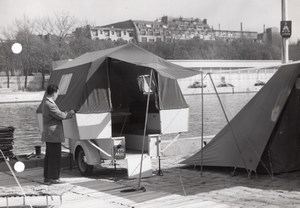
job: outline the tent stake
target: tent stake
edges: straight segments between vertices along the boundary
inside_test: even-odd
[[[231,171],[231,175],[232,177],[236,176],[236,168],[235,166],[232,172]]]
[[[269,160],[271,172],[271,178],[273,181],[273,175],[274,177],[273,170],[271,157],[269,149],[268,152]]]

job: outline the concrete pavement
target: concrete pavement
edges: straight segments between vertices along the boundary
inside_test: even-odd
[[[126,179],[126,170],[119,166],[116,171],[110,165],[103,168],[97,167],[92,177],[82,177],[76,169],[70,170],[66,168],[62,170],[62,177],[66,182],[65,184],[53,185],[46,187],[41,184],[42,180],[42,168],[38,168],[26,169],[23,173],[17,174],[21,181],[22,186],[39,189],[47,188],[50,193],[56,190],[57,195],[61,192],[62,198],[62,204],[60,205],[58,196],[52,196],[53,200],[49,200],[49,204],[55,207],[97,207],[102,206],[115,208],[124,207],[156,208],[159,207],[184,207],[188,208],[195,207],[278,207],[300,207],[300,171],[272,176],[268,175],[252,175],[249,179],[248,174],[245,170],[238,170],[233,178],[231,175],[231,169],[221,168],[204,168],[201,177],[201,172],[198,167],[188,167],[177,164],[182,159],[182,156],[163,157],[161,161],[162,166],[163,176],[154,175],[157,171],[158,165],[157,160],[153,160],[154,174],[152,177],[142,179],[140,185],[146,189],[146,191],[122,192],[138,186],[138,179]],[[12,178],[9,172],[2,172],[0,176],[0,187],[4,187],[7,191],[11,188],[18,188]],[[45,198],[39,196],[30,198],[33,204],[45,205]],[[22,203],[22,199],[16,200],[8,200],[15,205]],[[5,198],[0,198],[0,206],[5,206]]]

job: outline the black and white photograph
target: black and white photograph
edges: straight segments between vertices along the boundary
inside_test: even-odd
[[[249,207],[296,208],[300,205],[300,0],[290,0],[121,0],[0,0],[0,207],[23,208],[45,207],[66,208],[158,208],[240,208]]]

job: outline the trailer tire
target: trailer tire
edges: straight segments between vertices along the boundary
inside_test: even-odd
[[[82,176],[88,176],[92,175],[94,166],[92,165],[87,164],[86,161],[86,156],[84,151],[83,148],[79,148],[76,155],[76,159],[78,168],[79,171]]]

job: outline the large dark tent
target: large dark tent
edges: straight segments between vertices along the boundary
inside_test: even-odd
[[[189,158],[183,161],[182,164],[244,168],[250,171],[264,171],[270,173],[277,173],[300,170],[300,73],[300,62],[294,62],[294,63],[282,65],[269,81],[222,130],[201,150]]]
[[[79,57],[71,61],[66,63],[52,71],[48,84],[55,84],[59,86],[60,92],[56,102],[59,108],[63,110],[68,110],[73,109],[82,114],[91,113],[116,112],[130,112],[132,120],[139,120],[141,125],[143,123],[147,98],[145,90],[143,94],[143,88],[148,86],[152,91],[150,98],[149,112],[157,112],[162,110],[188,108],[176,79],[183,78],[195,75],[199,73],[198,71],[190,70],[171,63],[131,43],[118,47],[86,53]],[[37,113],[41,113],[41,104],[37,110]],[[153,73],[151,85],[150,78],[151,70]]]

